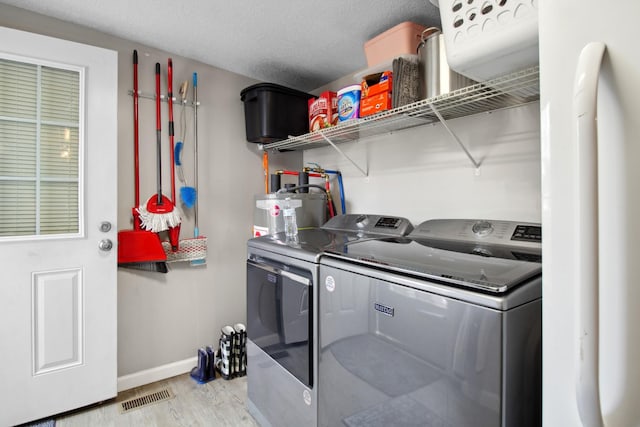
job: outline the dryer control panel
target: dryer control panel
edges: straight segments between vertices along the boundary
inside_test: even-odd
[[[527,241],[536,242],[541,242],[542,238],[541,233],[541,227],[538,225],[526,225],[518,224],[511,237],[511,240]]]
[[[409,237],[416,239],[430,239],[492,245],[537,248],[541,248],[541,224],[534,223],[496,220],[445,219],[437,219],[425,221],[416,227]]]
[[[413,225],[406,218],[400,217],[366,214],[346,214],[335,216],[325,223],[321,228],[327,230],[347,232],[354,232],[366,235],[379,235],[395,237],[400,237],[408,235],[413,229]]]

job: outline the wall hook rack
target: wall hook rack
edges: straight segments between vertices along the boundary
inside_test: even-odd
[[[142,91],[138,91],[138,97],[141,98],[153,100],[155,101],[157,95],[150,93],[145,93]],[[181,105],[184,103],[180,101],[175,96],[171,98],[174,105]],[[160,97],[161,102],[168,102],[168,94],[161,94]],[[193,107],[195,102],[187,100],[184,104],[186,106]],[[133,90],[128,90],[128,95],[133,97],[134,92]],[[197,104],[199,107],[201,103],[198,100]]]

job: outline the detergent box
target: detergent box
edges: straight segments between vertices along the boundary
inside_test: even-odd
[[[320,94],[316,99],[309,99],[308,103],[309,123],[309,131],[313,132],[314,131],[332,126],[338,124],[338,119],[337,96],[336,92],[326,91]]]

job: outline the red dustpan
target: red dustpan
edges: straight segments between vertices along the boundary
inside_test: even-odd
[[[136,206],[132,210],[133,214],[134,230],[121,230],[118,234],[118,265],[121,267],[158,272],[167,273],[168,269],[166,263],[166,254],[163,249],[161,242],[157,234],[149,231],[145,231],[141,229],[141,223]],[[134,50],[133,55],[134,81],[133,97],[134,101],[134,173],[135,195],[135,205],[139,206],[139,146],[138,123],[138,83],[137,70],[138,62],[137,51]]]
[[[168,269],[166,263],[166,254],[163,249],[161,242],[157,234],[148,231],[140,230],[122,230],[118,232],[118,264],[120,267],[167,273]]]

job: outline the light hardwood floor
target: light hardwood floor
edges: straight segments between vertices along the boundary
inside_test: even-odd
[[[56,427],[119,426],[164,426],[168,427],[179,426],[246,427],[259,426],[246,409],[247,382],[245,377],[226,380],[219,378],[202,385],[195,382],[187,373],[165,380],[119,393],[116,398],[106,402],[56,417]],[[135,409],[125,413],[120,412],[120,403],[126,400],[164,389],[170,388],[175,397],[171,399]]]

